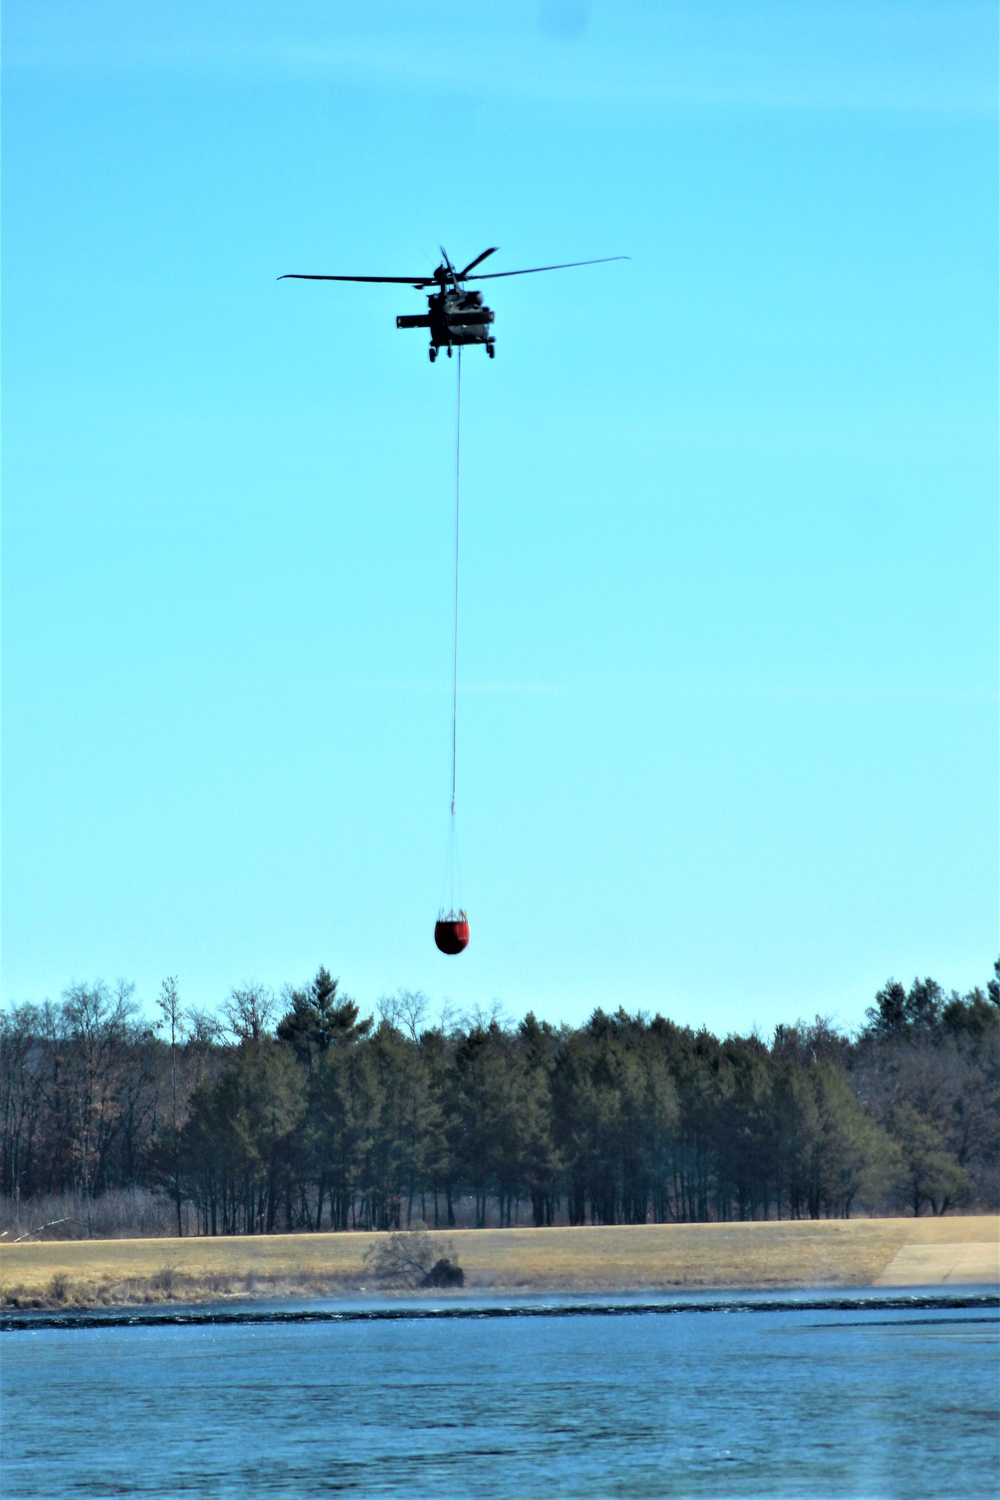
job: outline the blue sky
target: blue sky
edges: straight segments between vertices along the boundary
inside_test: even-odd
[[[961,989],[985,981],[997,950],[997,22],[993,5],[636,3],[232,4],[7,1],[4,19],[4,998],[36,1000],[75,979],[127,975],[148,1001],[170,972],[188,1003],[212,1006],[238,981],[301,982],[323,961],[364,1006],[402,985],[463,1009],[492,1004],[576,1023],[596,1005],[641,1007],[724,1032],[825,1011],[854,1026],[886,977],[930,973]],[[499,352],[465,356],[459,843],[473,942],[460,960],[439,957],[431,942],[447,842],[454,364],[428,365],[424,334],[395,330],[395,313],[422,309],[415,291],[275,281],[284,270],[413,275],[433,269],[441,241],[457,261],[497,243],[496,270],[619,253],[630,262],[488,284]]]

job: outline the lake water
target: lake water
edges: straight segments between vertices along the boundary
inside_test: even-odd
[[[398,1495],[417,1500],[472,1496],[687,1497],[995,1497],[1000,1489],[1000,1373],[996,1298],[971,1292],[949,1297],[680,1299],[672,1303],[520,1304],[515,1316],[499,1302],[441,1302],[441,1317],[428,1304],[254,1308],[254,1321],[228,1310],[225,1321],[120,1323],[99,1318],[94,1326],[44,1326],[27,1316],[8,1318],[1,1342],[4,1500],[74,1496],[259,1496]]]

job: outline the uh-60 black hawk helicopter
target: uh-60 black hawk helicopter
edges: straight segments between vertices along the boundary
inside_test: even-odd
[[[323,275],[290,272],[277,279],[300,279],[410,285],[419,291],[434,285],[438,290],[428,295],[428,311],[424,314],[396,316],[397,328],[428,328],[430,332],[429,359],[434,363],[440,348],[445,347],[450,358],[454,346],[484,344],[489,358],[495,357],[495,340],[490,331],[494,318],[493,310],[483,305],[483,292],[465,290],[466,281],[477,281],[601,263],[629,258],[625,256],[604,257],[594,260],[472,276],[471,272],[499,248],[492,247],[484,251],[460,271],[456,270],[442,246],[443,261],[430,276],[407,277]]]

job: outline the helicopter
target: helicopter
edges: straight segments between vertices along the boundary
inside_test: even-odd
[[[396,316],[397,329],[426,328],[430,331],[429,359],[433,363],[437,358],[439,349],[445,347],[450,359],[454,346],[483,344],[490,359],[495,358],[495,339],[490,331],[495,313],[484,304],[482,291],[465,289],[465,282],[527,274],[628,259],[627,255],[503,272],[469,274],[497,250],[498,246],[486,249],[460,271],[456,270],[442,245],[442,261],[430,276],[406,277],[326,275],[299,273],[287,273],[277,279],[300,279],[410,285],[418,291],[435,285],[436,290],[428,295],[428,311],[423,314],[406,314]]]

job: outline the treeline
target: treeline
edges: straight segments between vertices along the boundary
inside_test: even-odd
[[[778,1027],[770,1045],[756,1035],[719,1038],[663,1019],[597,1009],[582,1028],[554,1027],[529,1014],[516,1026],[488,1016],[429,1025],[425,998],[404,992],[379,1003],[379,1017],[364,1017],[323,967],[309,986],[275,997],[256,985],[232,992],[220,1018],[182,1009],[173,980],[164,983],[155,1025],[141,1016],[131,986],[75,985],[56,1003],[14,1005],[0,1012],[0,1194],[21,1201],[72,1193],[88,1204],[113,1191],[152,1186],[170,1200],[177,1231],[210,1234],[471,1224],[695,1221],[997,1208],[1000,1159],[1000,982],[959,997],[929,979],[881,989],[859,1034],[851,1038],[824,1021]]]

